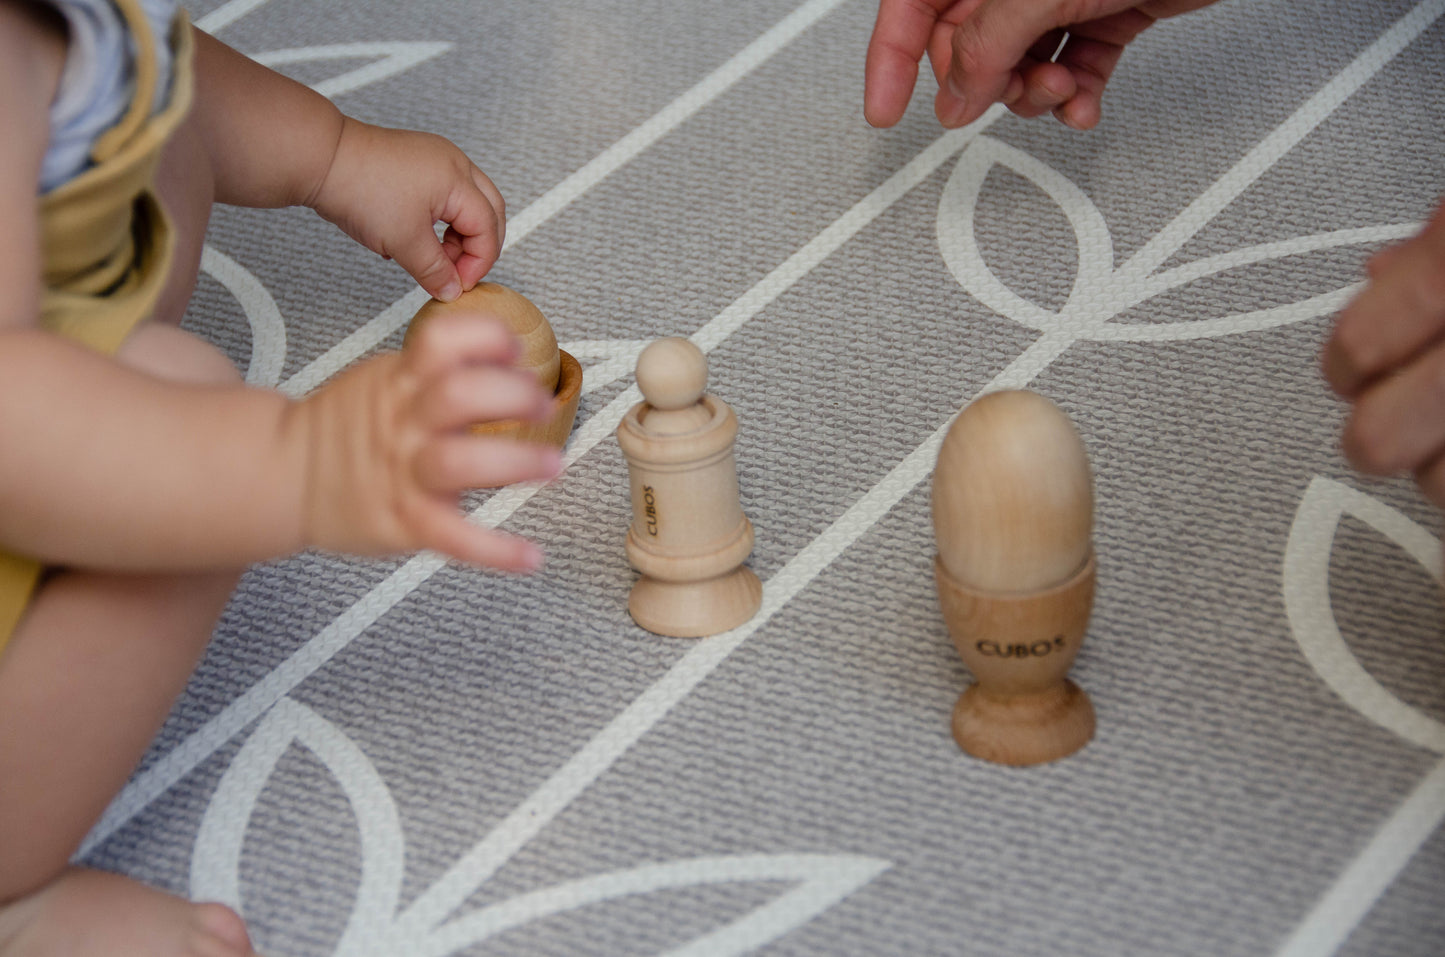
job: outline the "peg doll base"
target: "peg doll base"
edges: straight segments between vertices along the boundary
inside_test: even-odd
[[[715,635],[744,624],[756,614],[761,604],[762,586],[755,573],[744,565],[721,576],[698,582],[673,582],[643,577],[636,582],[629,597],[628,609],[635,622],[646,630],[663,636],[693,638]]]

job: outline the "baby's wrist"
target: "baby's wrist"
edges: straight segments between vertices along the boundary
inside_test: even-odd
[[[329,141],[329,150],[319,164],[319,171],[310,180],[297,204],[313,209],[327,219],[334,221],[334,217],[326,213],[325,208],[334,206],[337,193],[336,180],[345,176],[337,170],[345,164],[345,152],[349,150],[359,131],[357,127],[365,125],[342,113],[332,105],[335,127],[334,132]]]
[[[323,427],[318,420],[320,410],[312,398],[302,400],[287,400],[281,413],[276,461],[280,527],[278,531],[287,539],[288,553],[321,546],[313,515],[323,491],[320,487],[317,439]]]

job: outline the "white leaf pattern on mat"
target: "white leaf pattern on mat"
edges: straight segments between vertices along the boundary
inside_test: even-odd
[[[246,377],[247,384],[255,387],[274,388],[279,382],[287,350],[287,339],[285,323],[274,298],[254,274],[210,245],[205,245],[202,250],[201,269],[214,278],[232,294],[242,309],[251,330],[252,351]]]
[[[1431,533],[1391,507],[1366,494],[1332,480],[1315,477],[1304,494],[1287,542],[1284,560],[1284,601],[1291,629],[1309,663],[1331,689],[1360,714],[1409,742],[1445,755],[1445,724],[1406,704],[1376,681],[1361,665],[1341,635],[1334,616],[1329,593],[1329,565],[1336,530],[1342,517],[1348,514],[1366,523],[1417,560],[1436,581],[1442,580],[1441,544]]]
[[[584,364],[582,394],[589,394],[631,374],[635,368],[637,356],[652,340],[584,340],[562,343],[559,347]],[[587,360],[594,360],[591,365],[585,364]]]
[[[246,834],[262,791],[272,779],[282,756],[295,744],[309,749],[336,780],[354,811],[360,841],[361,877],[352,913],[333,953],[353,957],[403,953],[420,957],[441,957],[529,922],[606,901],[673,889],[723,883],[788,882],[796,885],[742,917],[672,952],[676,955],[724,955],[745,953],[811,920],[889,868],[886,861],[853,855],[801,854],[716,856],[651,865],[589,877],[521,895],[433,928],[421,928],[398,911],[404,868],[405,844],[396,803],[371,761],[341,730],[304,705],[288,698],[281,700],[256,727],[222,777],[201,822],[192,853],[190,891],[192,899],[218,901],[241,909],[241,860]]]
[[[329,98],[359,89],[407,70],[450,49],[452,43],[436,41],[392,41],[388,42],[364,42],[316,46],[279,50],[253,55],[256,61],[273,68],[293,64],[325,60],[371,58],[372,62],[312,85],[315,91]]]
[[[405,952],[420,957],[441,957],[515,927],[584,906],[637,895],[710,884],[761,882],[788,882],[796,885],[742,917],[668,952],[671,957],[721,957],[748,952],[811,920],[888,869],[888,862],[854,855],[777,854],[706,857],[646,866],[597,875],[517,896],[438,927],[423,943],[398,940],[347,954],[380,954]]]
[[[240,910],[240,865],[245,836],[261,792],[274,775],[280,758],[296,743],[305,747],[327,768],[341,788],[354,811],[359,834],[362,872],[355,905],[342,940],[374,939],[397,909],[403,873],[404,844],[398,812],[390,793],[370,760],[345,734],[308,707],[284,697],[262,719],[224,773],[199,828],[192,855],[190,882],[192,899],[220,901]]]
[[[1408,237],[1420,228],[1418,222],[1332,231],[1281,242],[1269,243],[1210,257],[1167,270],[1146,274],[1132,260],[1115,269],[1111,231],[1094,202],[1065,175],[1029,154],[992,137],[980,136],[963,152],[941,196],[937,221],[938,246],[951,273],[970,294],[1002,316],[1041,332],[1078,340],[1171,340],[1200,338],[1262,330],[1331,313],[1343,306],[1359,287],[1356,283],[1294,303],[1217,318],[1167,323],[1118,323],[1113,320],[1140,303],[1185,284],[1233,268],[1334,247],[1387,241]],[[1056,313],[1015,293],[988,266],[976,239],[976,208],[989,172],[1000,165],[1029,180],[1052,199],[1072,227],[1078,255],[1073,284],[1066,301]]]
[[[1303,495],[1286,546],[1283,568],[1285,608],[1292,632],[1310,666],[1339,697],[1366,718],[1411,743],[1438,754],[1445,754],[1445,724],[1409,705],[1383,687],[1359,662],[1338,630],[1329,593],[1329,569],[1336,531],[1343,516],[1358,518],[1415,559],[1435,581],[1445,584],[1445,564],[1437,538],[1399,511],[1362,492],[1327,478],[1315,477]],[[1379,826],[1366,845],[1339,874],[1278,949],[1274,957],[1320,957],[1336,953],[1425,842],[1436,832],[1445,816],[1445,760],[1424,775],[1412,791]]]

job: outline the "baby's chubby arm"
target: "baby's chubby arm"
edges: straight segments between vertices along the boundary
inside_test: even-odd
[[[202,31],[196,30],[196,98],[192,114],[213,167],[218,201],[247,207],[309,206],[374,252],[395,260],[433,296],[449,302],[486,274],[500,253],[505,233],[505,204],[494,183],[457,147],[442,136],[378,127],[344,116],[329,100],[305,86],[256,63]],[[438,220],[448,227],[440,243],[434,231]]]
[[[118,571],[164,571],[230,567],[311,547],[373,555],[431,548],[473,563],[520,571],[536,567],[540,555],[531,543],[468,523],[455,507],[462,489],[553,477],[561,464],[556,450],[470,435],[468,421],[543,415],[548,400],[532,376],[513,368],[517,345],[501,323],[478,316],[437,317],[402,353],[387,353],[362,363],[300,402],[258,388],[194,386],[162,381],[36,327],[42,298],[37,182],[48,133],[48,108],[64,53],[53,28],[16,3],[0,0],[0,351],[0,548],[52,564]]]
[[[561,464],[557,449],[471,434],[466,426],[481,419],[544,417],[548,400],[531,375],[512,368],[518,345],[503,324],[475,317],[452,316],[430,322],[404,352],[383,354],[360,364],[300,402],[257,388],[184,386],[152,378],[39,329],[0,330],[0,547],[50,563],[116,571],[174,571],[237,566],[313,547],[362,555],[402,554],[427,547],[467,562],[511,571],[530,571],[540,566],[541,554],[530,542],[469,523],[456,508],[463,490],[556,476]]]

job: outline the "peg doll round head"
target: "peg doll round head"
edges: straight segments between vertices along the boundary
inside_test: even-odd
[[[640,354],[636,366],[637,383],[649,405],[658,410],[669,411],[684,409],[698,402],[704,394],[708,376],[707,362],[702,350],[687,338],[670,337],[656,340],[648,345]]]

